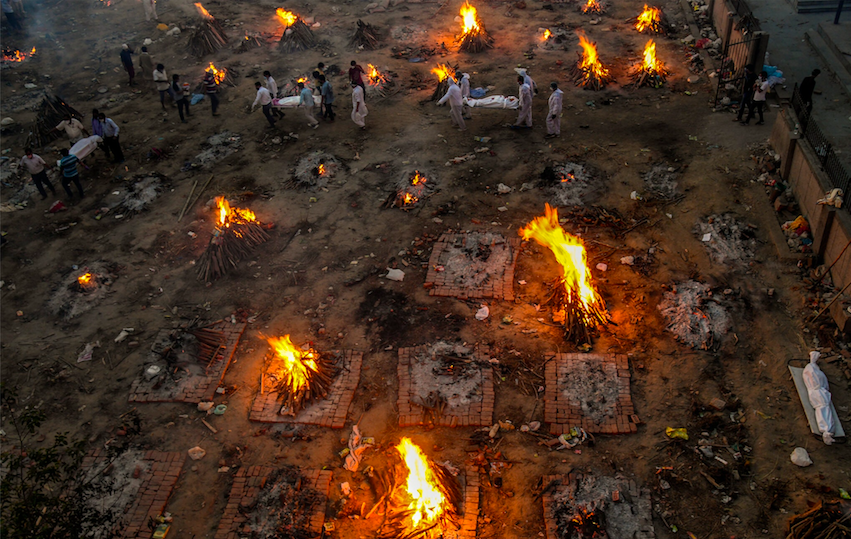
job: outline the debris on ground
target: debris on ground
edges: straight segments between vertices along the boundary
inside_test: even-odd
[[[754,258],[757,246],[755,225],[741,223],[731,212],[718,215],[712,215],[696,224],[693,231],[696,236],[701,239],[712,260],[720,265],[729,265],[734,264],[745,265]]]
[[[694,348],[709,349],[720,343],[725,334],[732,328],[732,320],[726,308],[714,297],[710,286],[691,280],[671,286],[671,290],[665,292],[657,308],[669,322],[666,329],[674,334],[676,339],[685,344]]]

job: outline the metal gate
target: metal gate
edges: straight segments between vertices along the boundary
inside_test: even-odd
[[[726,95],[728,84],[736,88],[737,99],[742,94],[745,75],[744,67],[752,60],[754,47],[758,46],[759,36],[751,32],[743,36],[742,40],[734,43],[729,43],[724,47],[714,103],[716,107],[721,98]],[[755,73],[759,73],[763,66],[754,66]]]

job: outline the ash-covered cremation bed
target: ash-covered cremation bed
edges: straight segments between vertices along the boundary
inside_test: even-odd
[[[546,529],[546,539],[581,539],[586,538],[609,539],[654,539],[656,535],[652,520],[652,503],[649,489],[641,488],[633,481],[620,476],[613,477],[594,473],[573,472],[568,475],[551,475],[542,477],[543,497],[543,512]]]
[[[241,467],[234,476],[227,504],[215,535],[214,539],[270,538],[274,537],[301,538],[318,538],[322,536],[327,501],[332,479],[332,471],[301,469],[295,466],[285,465],[279,468],[264,466]]]
[[[757,247],[756,232],[756,226],[742,223],[731,213],[712,215],[703,220],[696,223],[693,232],[706,248],[711,259],[718,264],[732,266],[741,266],[746,265],[754,258]]]
[[[678,176],[677,169],[664,163],[660,163],[653,166],[650,170],[643,174],[643,179],[648,199],[655,200],[669,200],[674,198],[679,194],[677,178]]]
[[[247,325],[243,323],[234,324],[224,321],[219,321],[204,327],[186,327],[158,331],[147,361],[137,379],[131,384],[129,402],[180,402],[195,403],[212,400],[219,385],[232,359],[239,341]]]
[[[116,455],[111,455],[104,449],[97,447],[83,458],[82,465],[85,479],[101,495],[91,500],[94,509],[104,515],[106,523],[93,530],[86,537],[101,539],[116,537],[126,539],[151,539],[152,532],[148,525],[152,518],[156,520],[165,510],[169,498],[176,484],[186,459],[186,453],[172,452],[128,450]]]
[[[637,432],[638,417],[634,411],[630,390],[630,376],[628,360],[626,355],[559,353],[546,357],[545,377],[546,381],[544,411],[545,421],[549,424],[551,434],[569,433],[571,427],[580,427],[590,433],[616,434]]]
[[[203,145],[203,150],[196,156],[192,162],[185,164],[182,170],[184,171],[197,168],[209,168],[218,162],[236,152],[242,148],[241,134],[226,131],[210,136]]]
[[[110,287],[116,278],[119,267],[115,264],[100,261],[92,263],[85,267],[73,270],[64,275],[47,305],[49,311],[67,321],[77,317],[95,307],[109,293]]]
[[[327,186],[330,180],[340,173],[342,165],[333,155],[324,152],[318,151],[301,158],[296,166],[292,177],[288,183],[292,187],[309,190],[316,190]]]
[[[732,320],[720,297],[713,295],[710,285],[691,280],[673,285],[670,290],[665,292],[657,308],[669,323],[666,329],[674,334],[677,340],[693,348],[709,349],[721,344],[722,339],[732,327]]]
[[[117,189],[107,194],[101,202],[102,206],[97,213],[97,220],[109,215],[116,219],[128,218],[145,210],[171,185],[168,178],[161,174],[153,172],[135,176],[125,183],[126,189]]]
[[[461,299],[475,298],[514,299],[513,286],[516,261],[519,255],[520,238],[514,237],[506,239],[502,234],[490,232],[469,232],[465,233],[444,233],[434,245],[429,261],[429,267],[424,286],[429,289],[429,296],[449,296]]]
[[[541,38],[538,42],[537,47],[542,50],[551,51],[556,51],[573,50],[578,42],[575,32],[570,29],[559,27],[553,27],[549,28],[539,28],[538,31]]]
[[[387,198],[382,207],[386,208],[397,207],[404,210],[408,210],[420,207],[428,197],[435,193],[437,185],[437,177],[432,173],[428,173],[417,170],[404,172],[399,180],[394,186],[394,190]]]
[[[397,403],[400,427],[430,423],[442,426],[479,426],[492,424],[494,400],[493,375],[487,348],[471,349],[464,346],[440,341],[434,344],[398,349],[399,393]]]
[[[264,383],[252,406],[249,418],[252,421],[271,423],[311,424],[325,427],[338,428],[343,427],[358,384],[363,360],[363,353],[351,350],[322,352],[324,359],[333,364],[334,375],[326,396],[321,399],[312,401],[294,415],[289,415],[286,410],[283,395],[277,391],[268,390],[277,380],[272,364],[268,362],[268,370],[263,373]]]
[[[546,167],[540,176],[539,185],[545,188],[553,206],[580,206],[595,201],[604,190],[605,179],[602,173],[587,166],[572,162],[560,164]]]

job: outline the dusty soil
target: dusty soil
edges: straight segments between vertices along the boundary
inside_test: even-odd
[[[489,301],[490,317],[481,323],[473,318],[481,303],[430,297],[422,287],[431,244],[446,228],[513,234],[542,211],[554,194],[536,183],[545,168],[576,162],[595,170],[594,203],[624,216],[622,228],[565,221],[564,228],[587,239],[591,264],[607,263],[608,271],[593,270],[614,322],[594,344],[594,351],[630,354],[635,410],[645,423],[634,436],[601,436],[578,452],[553,452],[517,430],[502,432],[500,450],[515,463],[503,473],[503,488],[483,487],[480,537],[533,538],[543,531],[541,503],[530,494],[540,476],[590,468],[630,478],[653,490],[654,521],[658,537],[780,537],[787,517],[841,486],[850,490],[848,445],[826,447],[810,435],[785,364],[816,346],[798,268],[778,258],[768,230],[778,226],[747,148],[768,138],[770,125],[742,128],[707,106],[713,91],[705,75],[690,85],[678,40],[689,32],[678,2],[662,6],[679,30],[672,39],[658,38],[658,53],[673,73],[662,90],[612,86],[597,94],[577,89],[567,78],[576,52],[538,50],[536,28],[559,25],[585,29],[620,81],[647,41],[623,22],[642,8],[639,0],[614,4],[596,27],[571,4],[475,2],[497,47],[479,56],[446,52],[421,64],[391,57],[390,46],[452,47],[459,4],[404,4],[370,16],[361,2],[290,3],[284,7],[316,19],[319,48],[283,56],[274,44],[240,55],[227,48],[200,61],[187,54],[188,30],[174,39],[147,22],[137,2],[46,2],[28,3],[27,36],[4,33],[3,47],[40,50],[36,57],[2,72],[2,115],[29,126],[37,93],[23,84],[49,85],[82,113],[98,107],[119,124],[127,162],[117,167],[96,152],[81,175],[88,196],[53,215],[35,193],[25,208],[3,215],[2,287],[2,380],[18,391],[21,405],[40,407],[50,416],[43,433],[67,431],[98,446],[117,436],[132,380],[139,375],[157,331],[185,318],[249,320],[250,324],[223,383],[232,389],[215,402],[228,404],[226,415],[206,417],[220,432],[213,436],[189,405],[151,404],[137,406],[143,429],[128,442],[140,449],[183,451],[200,444],[208,456],[186,468],[170,503],[176,537],[212,537],[232,480],[218,467],[282,463],[335,470],[334,484],[362,485],[362,479],[342,470],[341,450],[348,432],[316,428],[269,427],[247,421],[267,346],[257,334],[282,335],[325,349],[353,349],[365,352],[361,383],[349,416],[380,448],[365,455],[364,466],[379,465],[402,435],[410,436],[436,460],[462,465],[473,429],[395,428],[396,348],[444,341],[489,345],[497,370],[495,418],[519,424],[543,418],[539,393],[545,353],[572,350],[540,303],[558,270],[546,249],[528,243],[516,264],[515,302]],[[369,97],[366,132],[349,121],[350,102],[344,75],[331,78],[338,96],[337,121],[310,130],[300,111],[290,110],[272,131],[259,111],[247,115],[262,70],[270,69],[281,87],[320,62],[345,69],[351,59],[395,72],[395,94]],[[180,124],[176,110],[161,111],[157,95],[147,82],[129,89],[117,55],[123,42],[139,47],[146,37],[153,59],[195,86],[209,62],[239,70],[238,86],[222,91],[221,117],[212,117],[205,101],[194,107],[188,124]],[[428,101],[436,83],[428,71],[440,61],[472,74],[472,87],[494,87],[494,93],[515,94],[515,65],[527,66],[541,89],[533,104],[534,129],[517,133],[502,126],[515,120],[513,111],[476,110],[465,133],[451,127],[448,111]],[[736,292],[742,307],[731,312],[732,328],[707,351],[678,344],[657,307],[667,286],[691,279]],[[194,263],[211,236],[214,217],[207,201],[224,194],[276,226],[271,240],[229,275],[209,286],[197,280]],[[746,260],[717,262],[694,233],[698,224],[723,213],[753,226],[755,252]],[[50,307],[74,271],[98,263],[114,269],[109,291],[94,307],[69,321]],[[205,2],[236,42],[246,33],[281,34],[272,2]],[[169,186],[141,214],[94,218],[137,177],[154,171],[167,177]],[[438,171],[440,189],[415,211],[380,210],[401,175],[412,169]],[[327,185],[313,192],[289,186],[301,160],[319,150],[333,155],[342,165]],[[661,162],[676,168],[677,196],[669,200],[631,199],[646,190],[645,175]],[[408,42],[385,40],[376,52],[352,52],[345,47],[359,17]],[[557,79],[566,93],[561,139],[545,139],[544,118],[549,81]],[[241,135],[241,147],[215,163],[191,167],[209,137],[226,131]],[[697,439],[738,447],[742,456],[727,468],[696,454]],[[160,21],[185,25],[198,23],[191,2],[160,1]],[[847,422],[851,400],[846,379],[835,364],[826,364],[835,403]],[[19,159],[27,134],[20,126],[3,132],[3,156]],[[196,179],[200,186],[212,175],[212,182],[181,222],[176,220]],[[794,446],[807,447],[816,465],[801,470],[788,461]],[[473,136],[490,136],[489,150],[462,164],[445,166],[446,161],[484,147]],[[693,438],[687,443],[666,440],[666,426],[686,427]],[[74,362],[86,343],[100,340],[91,362]],[[403,283],[380,279],[388,266],[406,271]],[[11,177],[0,192],[8,201],[23,185]],[[124,326],[136,328],[130,339],[112,342]],[[169,151],[165,159],[147,160],[151,147]],[[55,160],[60,142],[36,152]],[[643,265],[621,265],[621,256],[643,257]],[[338,487],[333,488],[329,516],[340,506]],[[723,412],[707,406],[715,396],[727,401]],[[515,189],[498,196],[499,182]]]

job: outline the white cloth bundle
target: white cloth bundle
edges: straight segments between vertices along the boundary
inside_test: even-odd
[[[802,376],[808,390],[809,402],[814,409],[818,426],[825,444],[829,445],[834,442],[834,436],[835,428],[831,408],[831,395],[827,378],[818,366],[817,361],[821,355],[817,350],[810,353],[810,363],[804,368]]]
[[[81,139],[70,148],[69,153],[76,156],[78,159],[82,159],[93,152],[97,147],[98,143],[102,142],[103,139],[98,135],[94,135],[89,137]]]
[[[300,98],[299,96],[288,96],[290,97],[278,98],[272,100],[272,106],[279,108],[298,108],[299,104]],[[313,95],[315,103],[319,103],[321,99],[321,95],[315,94]]]
[[[475,108],[502,109],[509,109],[516,110],[519,106],[519,99],[514,96],[493,95],[480,99],[465,98],[463,103],[469,106]]]

